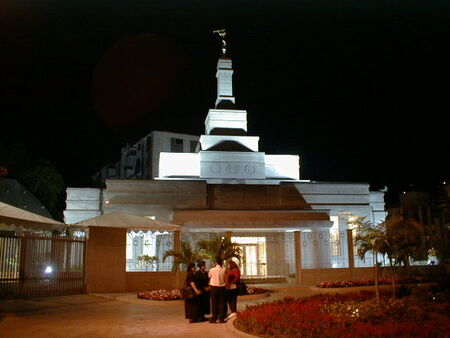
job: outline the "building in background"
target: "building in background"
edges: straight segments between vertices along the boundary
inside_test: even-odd
[[[434,265],[439,263],[437,257],[446,260],[449,258],[449,253],[450,240],[449,236],[450,222],[450,185],[445,182],[441,185],[428,191],[405,191],[399,197],[399,203],[397,207],[388,208],[388,217],[399,217],[407,224],[418,224],[418,229],[413,229],[415,234],[418,238],[414,239],[421,243],[421,250],[417,250],[417,255],[416,260],[410,263],[416,265],[429,264],[432,260]]]
[[[161,152],[191,153],[195,153],[198,145],[199,136],[168,132],[153,131],[141,139],[133,145],[128,145],[122,148],[120,159],[117,163],[110,163],[101,168],[101,170],[94,175],[94,181],[96,185],[104,184],[107,179],[156,179],[159,175],[159,157]]]

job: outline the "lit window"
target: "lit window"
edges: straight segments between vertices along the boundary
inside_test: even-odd
[[[172,258],[169,257],[164,263],[163,261],[163,257],[167,250],[173,250],[173,233],[165,232],[153,232],[149,231],[145,232],[141,231],[129,231],[126,236],[126,271],[170,271],[172,268]],[[147,216],[147,218],[153,217],[155,216]]]

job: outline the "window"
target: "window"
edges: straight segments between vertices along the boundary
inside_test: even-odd
[[[334,257],[341,256],[341,248],[340,233],[338,232],[336,233],[330,233],[331,251],[332,256]]]
[[[163,263],[163,257],[166,251],[173,249],[173,233],[165,232],[158,232],[129,231],[126,236],[126,271],[171,271],[173,258],[171,256]]]
[[[339,217],[337,216],[330,216],[330,220],[334,223],[330,230],[331,255],[334,257],[339,256],[341,256],[341,243],[340,239],[339,222]]]
[[[183,141],[182,139],[172,138],[171,139],[171,152],[183,152]]]

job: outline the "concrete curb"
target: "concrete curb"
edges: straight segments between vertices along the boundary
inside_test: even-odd
[[[226,325],[229,332],[238,337],[249,338],[258,338],[258,336],[255,336],[244,332],[238,329],[234,326],[234,322],[237,318],[235,317],[228,320],[227,319]]]

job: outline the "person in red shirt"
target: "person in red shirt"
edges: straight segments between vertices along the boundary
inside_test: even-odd
[[[228,263],[228,270],[226,276],[226,284],[227,302],[231,312],[227,319],[229,319],[236,316],[237,310],[237,301],[238,291],[237,284],[240,280],[240,271],[236,263],[232,259]]]

